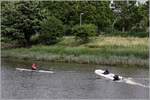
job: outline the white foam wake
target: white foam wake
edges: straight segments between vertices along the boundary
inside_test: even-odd
[[[139,83],[138,83],[134,81],[130,78],[131,79],[123,79],[123,83],[124,82],[128,84],[141,86],[146,88],[150,88],[150,86],[147,86],[143,84]]]

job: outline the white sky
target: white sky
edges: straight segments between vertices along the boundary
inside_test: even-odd
[[[140,2],[141,3],[143,3],[148,0],[136,0]]]

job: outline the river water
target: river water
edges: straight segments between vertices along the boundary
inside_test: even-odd
[[[97,69],[109,69],[112,73],[116,73],[122,76],[129,77],[133,78],[136,82],[143,84],[147,86],[149,85],[149,69],[147,68],[142,67],[124,66],[109,66],[91,65],[75,64],[55,63],[40,61],[17,60],[8,59],[2,59],[1,66],[1,83],[2,91],[1,95],[3,99],[149,99],[149,88],[144,87],[136,85],[132,85],[121,82],[113,82],[110,80],[102,78],[94,74],[94,70]],[[17,70],[14,68],[30,68],[30,67],[32,63],[36,63],[39,65],[40,69],[47,70],[52,70],[56,73],[52,74],[48,73],[30,72],[25,71],[23,72]]]

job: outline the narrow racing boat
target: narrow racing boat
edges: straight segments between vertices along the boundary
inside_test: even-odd
[[[55,73],[53,71],[49,71],[41,70],[36,70],[28,69],[20,68],[16,68],[16,70],[23,71],[29,71],[36,72],[49,73]]]

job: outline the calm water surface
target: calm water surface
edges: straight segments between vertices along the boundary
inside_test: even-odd
[[[125,67],[119,66],[120,67],[112,66],[88,65],[74,64],[54,63],[38,61],[17,60],[3,59],[2,58],[1,73],[2,98],[9,99],[64,99],[115,99],[148,99],[149,97],[149,88],[140,87],[140,86],[131,85],[124,83],[113,82],[109,80],[101,78],[100,78],[94,74],[94,70],[97,69],[103,69],[107,68],[108,69],[112,72],[127,77],[131,77],[137,82],[147,85],[149,84],[149,80],[148,75],[149,72],[148,68],[135,67],[123,66]],[[56,73],[52,74],[45,73],[31,72],[25,72],[27,71],[22,72],[15,69],[16,67],[23,68],[30,68],[30,67],[33,62],[38,64],[39,65],[41,69],[48,70],[52,70]]]

